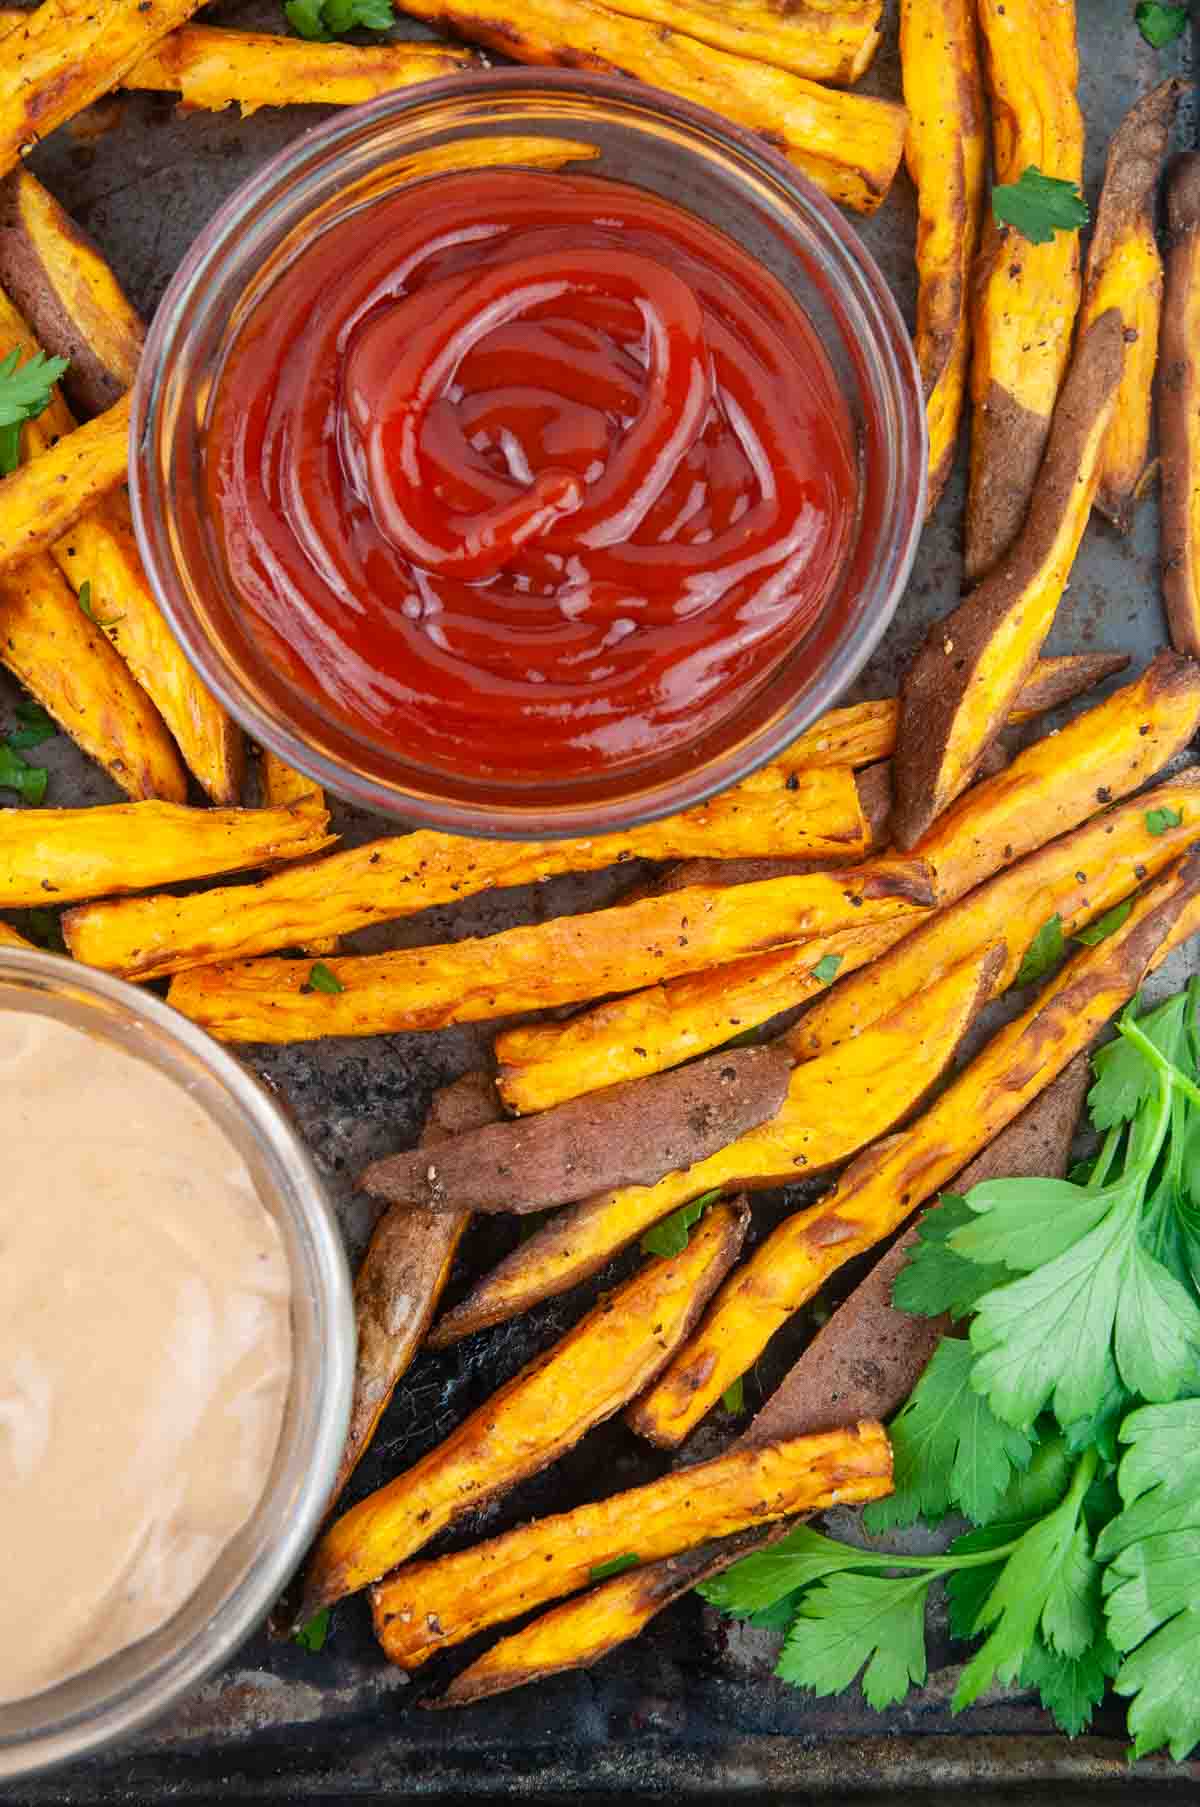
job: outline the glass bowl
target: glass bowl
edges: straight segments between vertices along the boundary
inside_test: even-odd
[[[355,1330],[348,1268],[338,1228],[307,1151],[276,1103],[244,1065],[160,1000],[130,985],[55,955],[0,948],[0,1024],[6,1010],[46,1013],[123,1048],[185,1088],[203,1106],[243,1156],[284,1239],[292,1280],[293,1368],[279,1445],[257,1509],[186,1604],[157,1631],[75,1677],[24,1701],[0,1705],[0,1784],[50,1765],[91,1754],[164,1712],[223,1662],[265,1617],[304,1555],[324,1512],[344,1444],[353,1382]],[[46,1579],[46,1612],[54,1612],[54,1575]]]
[[[193,245],[154,317],[134,395],[130,474],[139,544],[154,590],[188,658],[254,738],[346,800],[411,822],[455,832],[528,838],[612,832],[701,801],[771,758],[843,694],[886,629],[911,569],[924,512],[926,485],[925,413],[908,333],[878,267],[833,204],[763,141],[707,112],[632,81],[564,71],[505,69],[424,84],[343,114],[292,144],[237,191]],[[454,170],[521,166],[570,168],[632,184],[684,207],[725,232],[779,278],[809,314],[841,383],[857,436],[861,494],[853,541],[835,593],[811,630],[731,718],[689,743],[615,772],[583,778],[554,773],[521,785],[421,768],[399,748],[359,734],[292,688],[248,640],[205,505],[201,465],[206,419],[222,358],[251,306],[310,237],[386,192]]]

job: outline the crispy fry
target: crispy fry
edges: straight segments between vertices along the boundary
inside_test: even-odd
[[[1200,671],[1192,662],[1164,652],[1135,680],[1052,736],[1037,742],[1018,755],[1004,773],[972,788],[941,817],[919,850],[934,865],[939,898],[949,902],[970,892],[998,869],[1084,821],[1099,803],[1130,793],[1184,747],[1200,726]],[[510,1108],[527,1113],[636,1074],[657,1071],[703,1052],[813,997],[811,946],[740,961],[618,999],[561,1023],[514,1029],[497,1038],[501,1092]],[[850,975],[900,937],[899,928],[880,927],[871,946],[841,944],[820,949],[842,954],[833,1001]]]
[[[622,15],[591,0],[515,0],[477,10],[462,0],[405,0],[402,10],[526,64],[556,64],[634,76],[698,104],[717,107],[725,117],[765,138],[791,159],[817,186],[847,206],[871,213],[887,195],[903,152],[905,109],[882,100],[830,90],[789,72],[713,48],[669,27]],[[728,7],[712,8],[728,19]]]
[[[981,757],[1005,721],[1050,629],[1083,533],[1099,480],[1105,439],[1113,416],[1122,369],[1123,331],[1120,312],[1112,308],[1089,326],[1077,349],[1055,413],[1053,427],[1028,518],[1013,549],[967,599],[947,617],[934,623],[901,685],[901,712],[895,759],[896,802],[892,818],[893,838],[903,847],[912,847],[949,803],[969,784]]]
[[[919,917],[933,896],[921,863],[882,860],[844,871],[769,881],[761,886],[697,888],[575,917],[561,917],[480,939],[372,956],[339,956],[330,966],[343,989],[334,995],[307,992],[307,964],[273,958],[183,972],[173,978],[170,996],[176,1007],[226,1040],[282,1041],[438,1027],[593,997],[639,984],[650,970],[672,975],[736,958],[748,948],[795,941],[857,925]]]
[[[848,1429],[737,1452],[665,1476],[639,1488],[527,1525],[442,1559],[407,1565],[371,1591],[375,1632],[388,1659],[412,1670],[442,1649],[588,1584],[594,1568],[627,1553],[649,1562],[713,1537],[795,1514],[880,1497],[891,1489],[891,1450],[881,1426],[869,1421]]]
[[[75,408],[85,415],[98,414],[113,404],[134,380],[144,338],[144,326],[98,248],[26,167],[19,167],[0,182],[0,284],[29,323],[36,341],[70,361],[63,385]]]
[[[813,1339],[739,1441],[740,1447],[828,1430],[866,1418],[885,1419],[903,1402],[920,1376],[945,1328],[944,1320],[909,1317],[891,1305],[892,1284],[916,1235],[915,1227],[896,1242]],[[610,1579],[546,1614],[497,1645],[456,1679],[438,1706],[460,1705],[571,1669],[589,1666],[636,1635],[665,1607],[742,1556],[767,1547],[779,1531],[771,1528],[746,1531]],[[987,1178],[1063,1174],[1091,1073],[1086,1056],[1080,1055],[953,1183],[962,1192]]]
[[[778,67],[819,82],[848,86],[858,81],[870,65],[879,46],[882,0],[838,0],[834,6],[813,5],[797,0],[781,6],[777,0],[608,0],[608,10],[657,25],[669,27],[712,47]]]
[[[182,804],[187,792],[186,776],[171,739],[157,710],[98,628],[82,613],[75,595],[50,556],[39,554],[0,580],[0,659],[71,737],[130,797]]]
[[[871,832],[850,770],[798,770],[788,760],[763,769],[737,787],[692,810],[626,832],[583,840],[521,843],[473,839],[426,831],[376,841],[252,887],[140,900],[128,911],[116,908],[75,918],[76,950],[88,963],[144,979],[338,936],[483,890],[526,883],[569,871],[593,870],[637,857],[677,859],[720,845],[729,852],[774,850],[823,859],[851,859],[867,851]]]
[[[171,803],[147,801],[79,809],[0,810],[0,905],[6,908],[54,904],[213,875],[305,856],[329,844],[326,812],[299,805],[280,810],[198,809]]]
[[[421,1148],[375,1161],[359,1177],[359,1187],[376,1198],[431,1211],[459,1213],[463,1210],[536,1212],[605,1190],[628,1186],[650,1187],[671,1171],[696,1166],[775,1116],[785,1102],[793,1061],[785,1047],[761,1047],[727,1051],[668,1074],[629,1083],[528,1119],[495,1124],[455,1139],[434,1157]]]
[[[45,451],[40,457],[0,479],[0,576],[7,576],[15,566],[53,545],[72,525],[126,480],[130,407],[127,395],[101,416],[74,431]]]
[[[813,1175],[844,1160],[910,1112],[944,1069],[983,996],[990,992],[1002,954],[995,949],[975,956],[930,988],[918,1004],[903,1007],[854,1044],[846,1044],[827,1059],[806,1063],[793,1072],[785,1103],[773,1120],[703,1162],[667,1176],[653,1187],[633,1187],[602,1194],[561,1214],[521,1245],[436,1325],[428,1343],[437,1349],[580,1283],[664,1214],[714,1188],[766,1188]],[[851,1111],[833,1102],[854,1098]]]
[[[1168,188],[1168,218],[1171,236],[1166,279],[1166,301],[1162,319],[1160,368],[1157,386],[1157,417],[1162,459],[1161,539],[1163,588],[1172,642],[1179,651],[1200,656],[1200,350],[1200,153],[1190,151],[1173,161]]]
[[[546,1354],[539,1356],[467,1418],[450,1437],[403,1474],[349,1510],[327,1530],[314,1551],[306,1578],[304,1617],[379,1578],[460,1517],[546,1467],[650,1383],[685,1339],[714,1289],[735,1260],[750,1220],[745,1202],[713,1208],[694,1233],[682,1254],[653,1261],[600,1303]]]
[[[1111,141],[1085,275],[1081,331],[1113,305],[1120,309],[1125,331],[1124,363],[1115,412],[1105,443],[1095,506],[1123,532],[1129,531],[1149,453],[1153,381],[1156,364],[1163,285],[1163,268],[1155,232],[1156,195],[1167,143],[1185,83],[1172,78],[1142,98],[1126,116]]]
[[[196,12],[201,0],[141,0],[135,5],[119,0],[44,0],[5,38],[0,90],[0,174],[6,173],[38,141],[114,87],[145,50]]]
[[[1135,991],[1145,975],[1180,940],[1200,929],[1200,845],[1196,845],[1138,900],[1124,925],[1097,947],[1083,949],[1025,1013],[999,1032],[913,1127],[877,1145],[853,1162],[824,1201],[785,1220],[723,1286],[697,1333],[639,1409],[639,1429],[655,1428],[657,1441],[676,1446],[700,1422],[734,1380],[754,1364],[778,1328],[840,1267],[890,1234],[1059,1074]]]
[[[915,345],[925,394],[930,444],[927,513],[935,509],[953,465],[965,391],[969,350],[969,279],[979,237],[987,159],[986,119],[979,62],[975,0],[901,0],[900,49],[904,96],[910,117],[905,157],[918,197],[917,264],[919,279]]]
[[[970,484],[966,530],[966,575],[973,584],[985,575],[1014,541],[1029,507],[1068,359],[1080,292],[1079,233],[1057,232],[1050,244],[1035,245],[989,218],[973,286],[972,423]],[[1078,66],[1074,0],[977,0],[986,53],[985,72],[992,105],[994,182],[1015,183],[1027,167],[1036,166],[1045,175],[1075,183],[1082,181],[1084,126],[1077,98]]]
[[[459,1242],[469,1220],[467,1215],[386,1209],[377,1223],[355,1279],[355,1312],[358,1335],[354,1390],[346,1444],[329,1502],[331,1510],[369,1444],[395,1390],[419,1348],[445,1286]],[[495,1120],[500,1110],[493,1083],[483,1072],[472,1072],[435,1094],[420,1145],[427,1149]]]
[[[8,924],[0,922],[0,947],[31,949],[33,945]]]
[[[1054,710],[1125,670],[1130,662],[1128,655],[1117,653],[1094,653],[1039,660],[1018,695],[1007,726],[1020,725],[1042,713]]]
[[[179,93],[185,108],[217,110],[239,103],[243,117],[262,107],[316,103],[355,105],[412,84],[451,75],[478,62],[470,51],[448,44],[406,42],[366,45],[313,43],[296,37],[187,25],[171,33],[141,58],[123,79],[126,87]]]
[[[321,808],[325,808],[325,793],[317,782],[291,767],[270,750],[264,748],[261,756],[260,781],[262,801],[267,806],[278,807],[307,800]],[[323,937],[296,937],[297,943],[311,956],[325,956],[336,952],[340,944],[340,936],[332,935]],[[232,903],[232,909],[235,914],[240,905]],[[95,959],[90,964],[100,964]]]

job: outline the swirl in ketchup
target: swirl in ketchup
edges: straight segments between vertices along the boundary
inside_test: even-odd
[[[445,176],[370,203],[311,241],[256,303],[227,356],[214,395],[206,454],[209,497],[247,632],[300,691],[368,739],[383,739],[426,767],[518,780],[612,771],[679,746],[731,716],[800,641],[829,602],[849,548],[858,494],[849,412],[812,325],[787,292],[732,241],[690,213],[633,188],[592,177],[499,171]]]

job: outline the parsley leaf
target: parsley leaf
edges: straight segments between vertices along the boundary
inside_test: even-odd
[[[19,436],[21,424],[39,415],[50,401],[54,385],[68,367],[68,359],[47,357],[43,352],[37,352],[18,368],[20,348],[13,348],[0,362],[0,475],[7,475],[16,469],[19,461]]]
[[[726,1390],[722,1396],[722,1404],[725,1411],[731,1415],[737,1415],[743,1412],[745,1407],[744,1388],[744,1376],[739,1376]]]
[[[310,40],[327,41],[357,28],[383,32],[390,30],[396,21],[391,0],[287,0],[285,11],[289,24],[298,35]]]
[[[589,1572],[589,1581],[596,1582],[607,1580],[627,1571],[641,1566],[641,1559],[636,1553],[626,1553],[615,1557],[592,1567]]]
[[[1181,35],[1187,26],[1189,18],[1189,7],[1185,4],[1165,4],[1160,0],[1139,0],[1134,15],[1139,31],[1146,43],[1155,48],[1165,47]]]
[[[309,991],[313,991],[333,995],[342,993],[346,987],[324,962],[317,961],[311,968],[305,988]]]
[[[58,735],[59,729],[52,717],[38,703],[27,699],[17,703],[14,711],[19,726],[5,737],[10,748],[20,750],[33,748]]]
[[[13,791],[27,804],[35,807],[44,801],[49,775],[45,769],[30,764],[14,746],[11,741],[0,741],[0,789]]]
[[[1017,183],[996,185],[992,191],[992,211],[997,223],[1011,226],[1032,244],[1051,243],[1056,231],[1075,231],[1089,222],[1089,211],[1077,183],[1046,176],[1035,165],[1024,169]]]
[[[685,1204],[653,1226],[641,1237],[640,1248],[645,1255],[673,1256],[683,1253],[688,1246],[690,1229],[700,1218],[707,1207],[721,1196],[719,1188],[708,1192]]]
[[[1116,1674],[1120,1660],[1106,1637],[1102,1637],[1086,1651],[1077,1656],[1066,1656],[1051,1649],[1039,1635],[1028,1648],[1019,1676],[1020,1686],[1036,1689],[1045,1707],[1068,1736],[1075,1737],[1087,1729],[1104,1694],[1107,1681]]]
[[[831,1574],[854,1568],[894,1567],[899,1559],[853,1548],[821,1534],[806,1525],[799,1525],[768,1550],[751,1554],[696,1588],[707,1603],[729,1617],[750,1617],[770,1609],[785,1598]]]
[[[878,1710],[904,1697],[910,1684],[924,1684],[927,1672],[924,1626],[925,1603],[932,1575],[889,1577],[841,1572],[830,1577],[802,1596],[794,1624],[784,1643],[775,1672],[780,1679],[823,1696],[842,1691],[862,1669],[862,1689],[868,1703]]]
[[[1065,943],[1061,915],[1055,913],[1039,929],[1028,947],[1018,970],[1015,983],[1022,986],[1037,982],[1061,962],[1065,953]]]
[[[309,1651],[318,1652],[323,1648],[329,1632],[331,1613],[327,1606],[321,1609],[293,1634],[293,1641]]]
[[[912,1315],[936,1317],[947,1311],[959,1319],[973,1310],[979,1298],[993,1287],[1004,1283],[1012,1276],[1002,1264],[983,1265],[966,1258],[949,1245],[952,1233],[974,1221],[974,1214],[961,1195],[943,1194],[939,1204],[927,1211],[918,1224],[918,1240],[893,1285],[893,1302],[898,1309]]]
[[[78,605],[88,620],[101,629],[114,627],[124,620],[124,615],[115,616],[105,620],[100,619],[94,609],[91,597],[91,580],[84,580],[80,585],[77,595]]]
[[[1094,922],[1077,931],[1072,938],[1085,946],[1096,946],[1116,932],[1124,923],[1132,911],[1133,903],[1132,897],[1119,903]]]
[[[958,1338],[943,1338],[907,1404],[893,1421],[889,1432],[893,1448],[895,1492],[867,1507],[863,1520],[873,1533],[913,1523],[918,1517],[938,1518],[955,1505],[979,1523],[991,1518],[1015,1471],[1028,1466],[1033,1446],[1026,1436],[999,1421],[971,1383],[973,1356],[970,1344]]]
[[[838,972],[843,961],[843,955],[827,954],[818,961],[811,970],[813,977],[824,986],[832,983]]]
[[[1161,837],[1170,828],[1181,825],[1183,818],[1180,811],[1167,807],[1163,807],[1147,811],[1144,818],[1147,831],[1152,837]]]

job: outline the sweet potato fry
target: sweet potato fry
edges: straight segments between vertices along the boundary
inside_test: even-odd
[[[853,1045],[847,1044],[828,1059],[805,1063],[793,1072],[784,1106],[770,1122],[689,1169],[671,1174],[652,1187],[633,1187],[602,1194],[559,1215],[521,1245],[434,1327],[429,1346],[440,1348],[491,1323],[519,1314],[534,1302],[567,1290],[600,1269],[612,1256],[665,1214],[715,1188],[768,1188],[813,1175],[844,1160],[910,1112],[944,1070],[983,997],[990,993],[1002,953],[991,949],[968,960],[929,989],[920,1002],[900,1009]],[[852,1111],[835,1103],[853,1097]]]
[[[711,1538],[787,1516],[880,1497],[891,1489],[891,1450],[882,1428],[869,1420],[853,1428],[732,1453],[631,1490],[528,1525],[441,1559],[404,1566],[371,1592],[375,1632],[388,1659],[412,1670],[441,1650],[587,1584],[595,1567],[630,1553],[647,1562]]]
[[[1155,231],[1156,195],[1168,140],[1185,82],[1172,78],[1143,97],[1126,116],[1110,143],[1101,194],[1087,259],[1081,317],[1081,331],[1113,305],[1120,310],[1125,332],[1125,354],[1116,407],[1105,443],[1095,506],[1123,532],[1128,532],[1148,460],[1153,392],[1163,288],[1163,269]]]
[[[0,947],[30,949],[33,945],[8,924],[0,922]]]
[[[1168,187],[1168,219],[1170,234],[1157,395],[1157,419],[1162,458],[1161,536],[1163,587],[1172,642],[1180,652],[1200,656],[1200,152],[1188,152],[1173,160]]]
[[[1106,436],[1114,413],[1124,350],[1121,314],[1114,307],[1094,321],[1082,337],[1055,412],[1053,426],[1029,515],[1012,551],[950,616],[935,622],[901,685],[901,711],[894,765],[896,794],[891,826],[897,844],[910,848],[972,779],[982,755],[1003,725],[1052,625],[1096,493]]]
[[[109,408],[133,382],[144,339],[144,326],[98,248],[26,167],[18,167],[0,182],[0,286],[16,305],[37,340],[54,353],[70,358],[63,385],[74,407],[86,417]]]
[[[639,1407],[637,1429],[672,1448],[684,1439],[740,1374],[753,1365],[777,1329],[840,1267],[890,1234],[1061,1072],[1135,991],[1145,975],[1178,941],[1200,929],[1200,845],[1195,845],[1137,901],[1126,922],[1098,946],[1083,949],[1025,1013],[999,1032],[913,1127],[878,1144],[854,1161],[825,1200],[785,1220],[723,1286],[697,1333]]]
[[[103,414],[57,442],[40,457],[0,480],[0,576],[7,576],[16,565],[53,545],[75,522],[126,480],[130,408],[128,395]]]
[[[7,173],[34,144],[114,87],[145,50],[197,11],[201,0],[140,0],[136,6],[120,0],[42,0],[5,39],[0,84],[0,174]]]
[[[649,1384],[682,1343],[718,1283],[737,1257],[750,1219],[745,1202],[714,1208],[696,1229],[682,1254],[652,1261],[601,1302],[554,1347],[531,1362],[417,1464],[341,1516],[326,1531],[313,1552],[306,1578],[304,1617],[379,1578],[455,1520],[547,1466]]]
[[[1130,661],[1128,655],[1117,653],[1094,653],[1039,660],[1019,693],[1008,719],[1008,726],[1020,725],[1041,714],[1058,708],[1126,669]]]
[[[900,49],[904,96],[910,115],[905,157],[918,199],[917,266],[919,278],[915,345],[925,395],[930,444],[927,513],[935,509],[953,464],[967,378],[970,335],[968,306],[970,276],[979,236],[987,159],[986,118],[979,62],[975,0],[901,0]]]
[[[970,482],[966,530],[966,576],[972,584],[984,576],[1015,541],[1030,504],[1069,354],[1080,291],[1079,233],[1057,232],[1049,244],[1034,245],[1012,229],[988,220],[973,284],[972,421]],[[1074,0],[977,0],[985,47],[985,73],[992,106],[994,182],[1015,184],[1027,167],[1036,166],[1044,175],[1079,183],[1083,173],[1084,123],[1077,99],[1078,65]]]
[[[355,1279],[355,1312],[358,1335],[354,1389],[346,1444],[329,1502],[331,1510],[369,1444],[397,1386],[413,1360],[441,1296],[468,1219],[467,1215],[386,1209],[376,1225]],[[477,1070],[435,1093],[420,1145],[427,1149],[468,1133],[496,1119],[500,1108],[491,1079]]]
[[[0,579],[0,659],[70,736],[130,797],[182,803],[187,793],[187,779],[173,743],[157,710],[99,629],[81,611],[76,596],[52,559],[43,553]]]
[[[307,104],[356,105],[403,87],[456,73],[477,61],[470,51],[447,44],[405,42],[368,45],[314,43],[289,36],[185,25],[165,38],[139,60],[123,79],[125,87],[178,93],[185,108],[217,110],[239,103],[243,117],[262,107]]]
[[[438,1027],[593,997],[639,985],[650,970],[670,975],[734,959],[750,948],[800,940],[849,927],[919,917],[932,901],[927,875],[919,862],[882,860],[843,871],[730,888],[696,889],[502,932],[492,937],[372,956],[339,956],[330,966],[342,989],[336,995],[307,991],[308,965],[274,958],[180,972],[172,981],[171,998],[180,1010],[225,1039],[279,1041]]]
[[[785,7],[772,0],[607,0],[608,10],[680,32],[704,44],[833,85],[853,85],[867,70],[879,45],[882,0],[838,0],[833,6],[805,4],[805,0],[790,0]]]
[[[1134,790],[1186,745],[1200,726],[1200,671],[1192,662],[1164,652],[1139,677],[1061,730],[1022,751],[1003,774],[975,786],[941,817],[919,850],[935,867],[938,897],[947,902],[964,896],[1003,866],[1076,826],[1101,803]],[[635,993],[562,1022],[508,1031],[497,1040],[502,1095],[511,1109],[527,1113],[618,1080],[678,1064],[817,995],[808,951],[784,949]],[[900,927],[876,929],[874,944],[821,947],[842,957],[831,1003],[853,973],[900,938]]]
[[[867,1418],[886,1419],[914,1387],[944,1329],[944,1322],[900,1314],[891,1303],[892,1284],[916,1235],[915,1228],[897,1241],[817,1334],[739,1441],[739,1448],[827,1430]],[[436,1707],[462,1705],[568,1670],[591,1665],[638,1634],[666,1606],[745,1555],[766,1548],[779,1531],[771,1528],[750,1530],[617,1576],[547,1613],[497,1645],[458,1677],[442,1700],[425,1703]],[[954,1188],[963,1192],[986,1178],[1065,1174],[1074,1132],[1091,1075],[1086,1056],[1080,1056],[954,1180]]]
[[[371,1196],[436,1212],[487,1211],[535,1212],[605,1190],[629,1186],[650,1187],[671,1171],[696,1166],[776,1115],[785,1102],[793,1062],[785,1047],[763,1047],[729,1051],[666,1074],[617,1086],[588,1100],[577,1100],[529,1119],[493,1124],[453,1140],[434,1156],[420,1149],[379,1159],[365,1170],[357,1184]]]
[[[714,48],[669,27],[629,17],[589,0],[511,0],[477,9],[463,0],[404,0],[403,10],[521,62],[536,65],[563,65],[637,77],[698,104],[716,107],[726,117],[771,142],[825,192],[849,207],[871,213],[886,197],[903,152],[905,109],[882,100],[831,90],[782,69]],[[729,8],[713,6],[713,13],[729,18]]]
[[[526,883],[566,872],[598,869],[637,857],[677,859],[718,846],[729,852],[774,850],[828,861],[853,859],[867,851],[871,833],[854,775],[848,770],[798,770],[788,760],[764,769],[733,789],[692,810],[626,832],[583,840],[521,843],[474,839],[424,831],[372,842],[250,888],[139,900],[136,907],[76,918],[77,951],[89,963],[143,979],[335,937],[483,890]]]
[[[314,780],[294,769],[268,749],[263,749],[260,767],[261,802],[270,807],[282,807],[292,803],[307,801],[319,808],[325,808],[325,795],[322,787]],[[337,935],[321,937],[306,936],[298,941],[306,953],[315,956],[326,956],[337,951],[341,941]],[[239,906],[234,902],[229,906],[235,914]]]
[[[213,875],[310,855],[329,843],[326,813],[299,805],[280,810],[198,809],[171,803],[147,801],[79,809],[0,810],[0,905],[6,908],[54,904]]]

